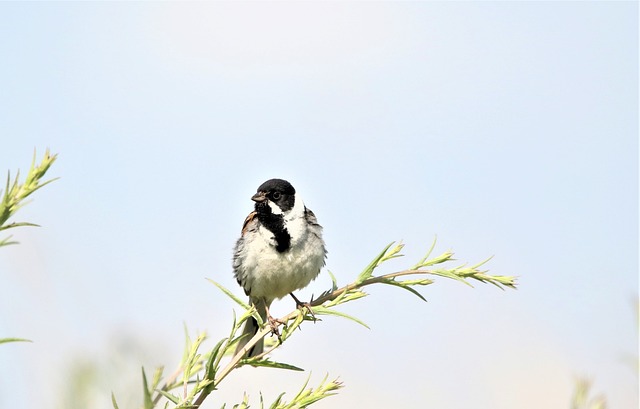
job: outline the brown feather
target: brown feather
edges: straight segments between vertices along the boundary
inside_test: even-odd
[[[257,212],[255,211],[253,211],[247,216],[243,224],[242,231],[241,231],[243,236],[246,232],[249,225],[257,216]]]

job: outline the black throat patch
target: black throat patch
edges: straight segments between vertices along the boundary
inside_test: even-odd
[[[276,250],[281,253],[289,249],[291,242],[291,237],[288,231],[284,225],[283,215],[279,214],[273,214],[270,208],[266,202],[256,203],[256,210],[258,218],[261,224],[273,234],[276,242]]]

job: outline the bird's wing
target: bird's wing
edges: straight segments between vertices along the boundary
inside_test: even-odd
[[[246,233],[246,232],[254,228],[254,226],[257,222],[257,212],[253,210],[246,218],[243,224],[242,231],[242,232],[243,237]]]
[[[319,226],[319,224],[315,215],[311,210],[305,207],[305,218],[308,223],[312,225]]]

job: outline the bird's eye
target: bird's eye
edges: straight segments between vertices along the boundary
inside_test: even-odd
[[[273,192],[272,195],[271,194],[273,200],[279,200],[281,196],[281,193],[276,191],[277,192]]]

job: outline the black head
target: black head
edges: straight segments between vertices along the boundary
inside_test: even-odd
[[[267,200],[275,204],[280,208],[282,212],[286,212],[292,209],[295,203],[295,190],[291,184],[288,181],[280,179],[270,179],[258,187],[257,192],[252,198],[256,203],[256,210],[260,212],[260,209],[268,207]]]

